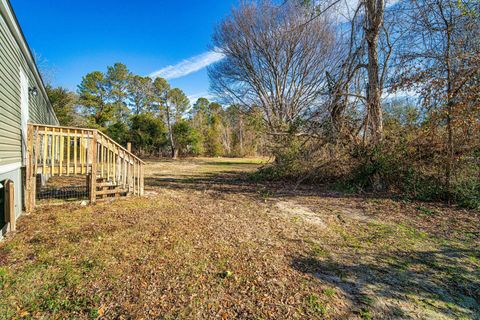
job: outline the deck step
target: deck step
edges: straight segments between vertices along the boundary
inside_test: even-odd
[[[128,192],[128,190],[117,188],[114,189],[100,190],[96,192],[96,195],[99,196],[116,194],[120,195],[123,194],[127,194]]]
[[[114,182],[104,182],[98,183],[97,181],[97,185],[96,183],[97,188],[102,187],[118,187],[118,185],[113,183]]]

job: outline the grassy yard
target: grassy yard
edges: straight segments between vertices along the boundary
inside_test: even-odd
[[[248,172],[253,172],[268,159],[201,159],[149,162],[146,171],[146,197],[125,199],[84,207],[72,204],[48,208],[21,218],[18,223],[18,232],[0,243],[0,319],[94,319],[100,317],[107,319],[324,319],[480,319],[480,213],[440,205],[342,195],[322,191],[312,187],[294,190],[290,185],[257,184],[248,179]]]

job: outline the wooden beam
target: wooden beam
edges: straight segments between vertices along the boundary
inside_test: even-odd
[[[117,185],[111,182],[97,182],[97,188],[110,187],[116,186]]]
[[[129,155],[129,181],[131,189],[131,192],[134,193],[134,179],[133,168],[133,164],[131,155]]]
[[[110,189],[105,189],[105,186],[103,190],[101,190],[97,191],[97,195],[105,196],[113,194],[127,193],[129,191],[122,189],[118,188]]]
[[[60,134],[59,138],[60,140],[59,157],[59,175],[62,176],[63,167],[64,151],[64,137],[62,133],[62,128],[60,128]]]
[[[46,163],[48,152],[48,140],[47,133],[48,129],[46,127],[45,129],[43,139],[43,165],[42,172],[43,170],[43,175],[46,175],[46,171],[47,163]]]
[[[138,161],[137,163],[137,195],[140,195],[141,194],[140,189],[140,167],[141,165]]]
[[[112,167],[113,165],[112,172],[113,181],[115,184],[117,179],[116,166],[116,159],[115,152],[115,147],[113,144],[112,161]]]
[[[7,231],[11,232],[16,230],[15,208],[14,195],[14,185],[13,181],[9,180],[5,183],[6,192],[5,203],[5,217],[9,224],[9,230]]]
[[[89,156],[91,164],[90,183],[89,182],[90,192],[90,203],[94,203],[96,202],[97,180],[97,136],[95,132],[92,132],[92,137],[90,142],[90,146],[91,152],[89,152]]]
[[[123,182],[123,186],[124,190],[126,188],[128,172],[127,161],[126,157],[126,153],[127,152],[123,151],[123,157],[122,162],[123,160],[123,177],[122,175]]]
[[[52,128],[51,141],[52,141],[51,146],[51,172],[50,172],[53,177],[55,173],[54,169],[55,157],[55,142],[56,144],[55,137],[55,130],[56,129]]]
[[[135,162],[133,162],[131,166],[131,170],[132,186],[132,192],[135,196]]]
[[[74,175],[78,174],[77,173],[77,138],[75,135],[73,139],[74,145],[73,143],[74,159]]]
[[[70,173],[70,151],[71,145],[70,147],[71,142],[70,133],[70,129],[67,129],[67,137],[66,135],[67,143],[67,157],[66,162],[67,160],[67,166],[66,171],[67,177]]]
[[[103,136],[101,137],[100,148],[100,153],[101,171],[101,178],[105,177],[104,176],[104,150],[105,148],[103,142]]]
[[[36,128],[35,142],[34,155],[35,153],[34,162],[34,175],[38,174],[38,169],[39,153],[41,152],[40,147],[40,132],[38,128]]]
[[[107,181],[110,177],[110,144],[108,140],[107,141],[107,149],[106,147],[107,151],[105,152],[107,152],[106,156],[107,166]]]
[[[144,194],[144,165],[142,164],[140,164],[140,169],[141,167],[140,174],[140,196],[143,196]]]
[[[86,173],[84,172],[85,164],[85,156],[84,139],[84,132],[82,129],[81,133],[80,142],[80,160],[81,168],[80,173],[82,174]]]

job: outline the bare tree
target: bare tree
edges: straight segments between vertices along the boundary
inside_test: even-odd
[[[325,15],[312,17],[312,13],[303,6],[290,1],[278,6],[269,1],[257,3],[244,3],[232,11],[231,15],[216,28],[213,38],[213,43],[216,49],[225,54],[225,59],[210,68],[209,73],[213,91],[233,103],[248,108],[258,106],[263,110],[267,126],[272,135],[284,135],[296,128],[298,123],[322,104],[326,83],[326,71],[335,67],[331,62],[336,60],[334,56],[335,36],[332,25]]]

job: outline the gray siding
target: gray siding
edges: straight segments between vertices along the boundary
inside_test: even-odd
[[[50,124],[58,124],[55,116],[47,100],[48,98],[43,95],[42,84],[37,82],[33,72],[29,67],[26,59],[22,53],[3,16],[0,14],[0,165],[21,162],[22,157],[21,150],[21,118],[20,95],[20,69],[28,76],[29,87],[38,87],[38,94],[36,97],[32,95],[29,96],[29,122],[33,123]]]

